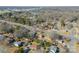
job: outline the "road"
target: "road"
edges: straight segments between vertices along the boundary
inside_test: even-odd
[[[31,26],[25,25],[18,23],[12,22],[10,21],[0,20],[0,23],[7,23],[13,25],[19,26],[27,28],[27,29],[33,31],[31,30],[42,31],[38,28],[35,28]]]
[[[26,25],[25,25],[18,23],[9,21],[1,20],[0,19],[0,23],[7,23],[8,24],[17,26],[24,27],[29,30],[34,31],[46,32],[53,31],[51,30],[47,30],[39,29],[39,28]],[[54,29],[53,29],[55,31],[59,31]]]

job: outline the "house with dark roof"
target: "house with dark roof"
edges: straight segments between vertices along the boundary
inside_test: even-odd
[[[28,53],[30,50],[30,48],[29,47],[25,47],[24,49],[24,53]]]
[[[19,47],[24,45],[24,42],[19,42],[21,41],[17,42],[14,42],[14,46]]]
[[[59,48],[56,46],[52,46],[49,48],[49,52],[52,53],[58,53],[59,52]]]
[[[15,41],[15,39],[9,38],[7,39],[9,40],[7,40],[9,44],[13,44]]]

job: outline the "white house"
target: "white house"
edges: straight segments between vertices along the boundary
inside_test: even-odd
[[[4,35],[0,35],[0,40],[2,40],[6,37]]]

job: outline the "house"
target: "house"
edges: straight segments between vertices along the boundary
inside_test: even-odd
[[[32,39],[35,38],[36,38],[37,32],[36,31],[33,31],[29,32],[29,34]]]
[[[0,40],[2,40],[6,37],[4,35],[0,35]]]
[[[14,38],[14,35],[10,33],[9,32],[9,37],[12,38]]]
[[[14,33],[14,36],[18,38],[22,38],[23,36],[23,34],[19,33]]]
[[[15,42],[15,39],[13,39],[9,38],[8,41],[9,44],[11,44]]]
[[[52,39],[48,36],[45,36],[45,40],[48,42],[52,43]]]
[[[74,40],[75,38],[73,34],[69,34],[71,35],[63,35],[64,39]]]
[[[31,45],[30,48],[34,50],[38,49],[37,48],[37,45]]]
[[[51,39],[57,39],[62,40],[63,38],[63,36],[59,33],[56,31],[50,31],[50,34],[48,34]]]
[[[25,47],[24,49],[24,53],[28,53],[30,50],[30,48],[29,47]]]
[[[49,48],[49,52],[52,53],[58,53],[59,52],[59,48],[56,46],[52,46]]]
[[[14,46],[19,47],[24,45],[24,42],[14,42]]]

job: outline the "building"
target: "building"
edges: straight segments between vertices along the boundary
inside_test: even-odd
[[[0,35],[0,40],[2,40],[6,37],[4,35]]]
[[[49,48],[49,52],[52,53],[58,53],[59,52],[59,48],[56,46],[52,46]]]
[[[19,47],[19,46],[23,46],[24,42],[14,42],[14,46]]]
[[[37,48],[37,45],[31,45],[30,48],[34,50],[38,49]]]
[[[29,47],[25,47],[24,49],[24,53],[28,53],[30,50],[30,48]]]
[[[15,39],[8,38],[8,43],[11,44],[15,42]]]

